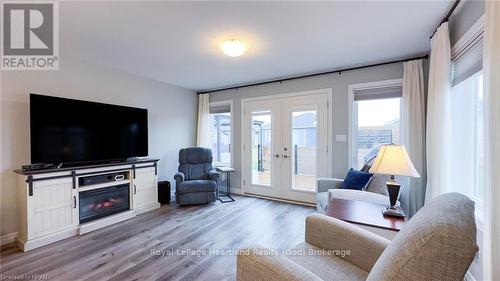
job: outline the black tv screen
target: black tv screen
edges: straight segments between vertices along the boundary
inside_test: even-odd
[[[133,157],[148,156],[148,141],[147,110],[143,109],[92,102],[47,96],[34,94],[30,94],[30,119],[31,163],[46,163],[50,164],[90,162],[118,161]]]

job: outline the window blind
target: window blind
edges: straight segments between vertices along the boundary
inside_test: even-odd
[[[359,89],[355,90],[354,95],[354,100],[356,101],[363,100],[380,99],[391,98],[395,98],[402,97],[402,86],[400,85],[393,85],[395,86],[383,87],[379,88]]]
[[[483,47],[484,29],[484,15],[473,24],[473,25],[454,45],[452,48],[452,86],[457,85],[481,70],[482,70]]]
[[[473,42],[464,50],[453,61],[452,78],[452,85],[454,86],[458,84],[479,71],[482,70],[483,46],[483,37],[478,38]]]
[[[210,114],[221,113],[229,113],[231,112],[231,108],[230,104],[220,104],[216,105],[210,105],[210,109],[209,110]]]

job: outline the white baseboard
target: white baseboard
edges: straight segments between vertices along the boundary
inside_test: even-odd
[[[236,194],[240,195],[242,194],[241,189],[242,188],[231,188],[231,192],[232,194]]]
[[[16,239],[18,245],[24,252],[50,244],[70,237],[77,235],[79,226],[77,226],[55,233],[51,234],[41,237],[26,241],[20,238]]]
[[[18,233],[16,232],[8,234],[1,236],[0,237],[0,246],[6,245],[11,243],[15,242],[15,239]]]
[[[467,271],[465,275],[465,276],[464,280],[469,281],[476,281],[476,280],[472,274],[471,275],[470,271]]]

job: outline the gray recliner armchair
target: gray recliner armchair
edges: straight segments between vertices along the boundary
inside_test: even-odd
[[[213,169],[212,162],[212,149],[196,147],[181,149],[179,153],[179,164],[178,171],[175,175],[174,178],[176,182],[176,202],[181,205],[204,204],[216,201],[218,197],[218,185],[219,173]]]

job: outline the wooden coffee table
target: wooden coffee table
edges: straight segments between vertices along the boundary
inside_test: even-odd
[[[340,199],[335,199],[335,198],[330,201],[325,215],[339,219],[359,226],[388,239],[392,239],[406,223],[407,219],[385,216],[381,213],[383,208],[387,207],[387,205],[377,204],[368,202]]]

